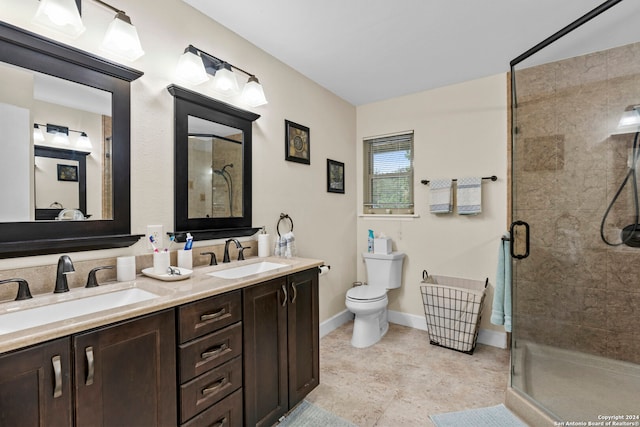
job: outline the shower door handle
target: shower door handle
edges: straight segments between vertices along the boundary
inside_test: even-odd
[[[510,249],[511,257],[517,259],[523,259],[528,257],[530,252],[530,237],[529,239],[530,229],[529,224],[523,221],[518,220],[513,222],[510,227]],[[523,229],[524,245],[525,243],[524,253],[520,252],[516,254],[516,243],[520,243],[522,241],[520,238],[522,232],[518,231]]]

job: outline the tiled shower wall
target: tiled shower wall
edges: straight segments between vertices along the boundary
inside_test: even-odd
[[[513,173],[514,177],[513,195],[514,219],[530,223],[531,252],[529,257],[514,263],[514,309],[516,338],[531,340],[544,344],[632,362],[640,363],[640,249],[624,246],[610,247],[600,240],[600,223],[607,207],[627,173],[627,159],[633,143],[633,134],[612,135],[623,112],[628,106],[640,104],[640,42],[608,50],[534,67],[516,70],[516,88],[517,102]],[[634,222],[633,188],[629,181],[605,223],[605,234],[610,241],[620,242],[620,228]]]

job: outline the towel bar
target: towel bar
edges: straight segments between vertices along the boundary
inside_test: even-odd
[[[485,180],[497,181],[497,176],[493,175],[494,176],[487,177],[483,177],[480,179]],[[430,181],[428,180],[421,180],[421,183],[425,185],[428,185]],[[457,179],[455,178],[451,180],[453,181],[457,181]]]

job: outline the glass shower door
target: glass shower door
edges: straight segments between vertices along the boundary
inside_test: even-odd
[[[558,40],[515,68],[513,72],[512,211],[514,219],[528,223],[530,244],[528,257],[512,260],[513,284],[512,386],[557,420],[578,422],[602,421],[601,417],[614,414],[633,417],[639,415],[640,374],[640,248],[623,244],[622,229],[637,222],[637,191],[633,184],[635,128],[618,128],[621,116],[640,102],[640,36],[636,35],[626,44],[601,47],[603,17],[597,17],[563,39]],[[605,13],[617,14],[616,31],[626,15],[638,13],[638,3],[623,2]],[[578,45],[583,53],[567,58],[566,53]],[[516,245],[524,236],[521,230],[512,236]]]

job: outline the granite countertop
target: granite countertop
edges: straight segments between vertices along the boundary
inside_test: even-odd
[[[203,266],[195,267],[191,276],[186,279],[175,281],[163,281],[139,274],[133,282],[106,282],[95,288],[74,288],[63,294],[45,294],[37,295],[28,300],[0,303],[0,353],[5,352],[132,318],[246,287],[276,278],[323,265],[323,261],[314,259],[268,257],[264,258],[250,258],[244,261],[239,261],[213,266]],[[31,308],[130,288],[136,288],[157,294],[158,297],[120,307],[103,310],[65,320],[58,321],[13,332],[7,333],[2,331],[1,319],[3,314]],[[284,264],[288,266],[236,279],[225,279],[212,276],[208,274],[214,272],[262,261]]]

